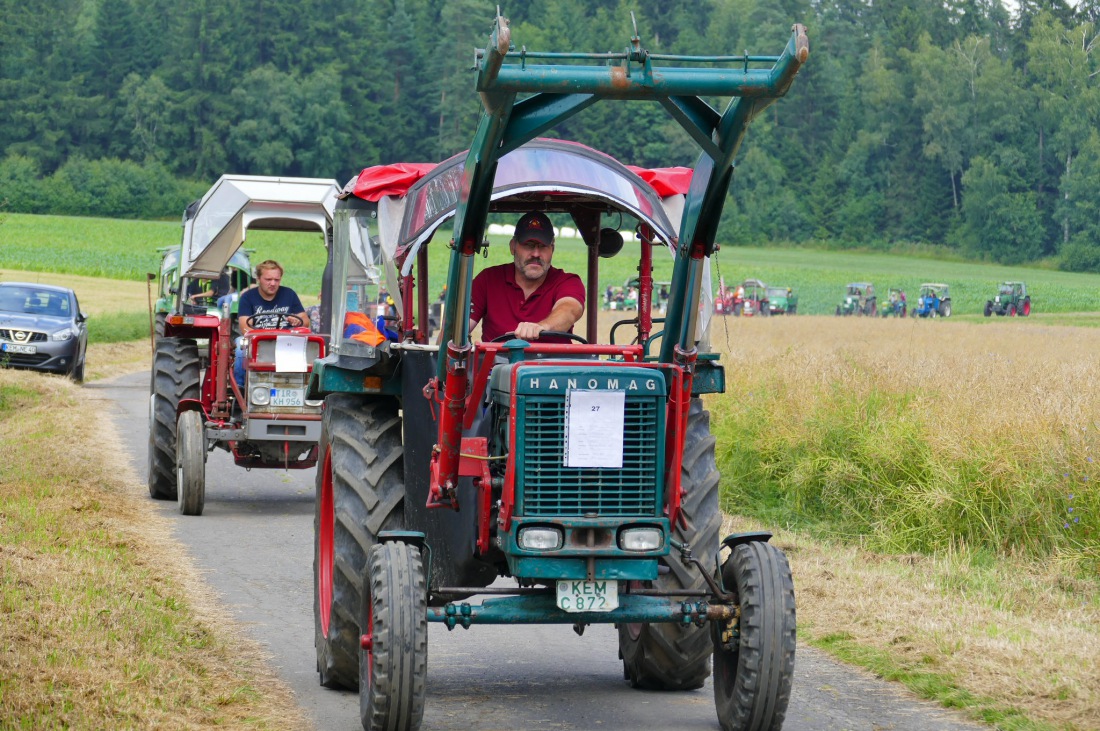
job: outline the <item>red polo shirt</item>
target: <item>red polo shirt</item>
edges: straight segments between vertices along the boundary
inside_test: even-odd
[[[471,319],[481,322],[483,340],[488,341],[513,330],[521,322],[539,322],[549,316],[555,304],[563,297],[572,297],[585,305],[585,287],[580,277],[551,266],[544,280],[530,296],[525,298],[523,291],[515,281],[516,269],[512,262],[483,269],[474,279],[472,287]],[[548,341],[562,341],[559,337]]]

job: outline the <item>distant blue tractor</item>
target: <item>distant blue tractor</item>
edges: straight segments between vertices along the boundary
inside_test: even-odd
[[[911,317],[949,317],[951,313],[951,299],[948,285],[940,283],[925,283],[920,286],[920,293],[916,305],[911,312]]]

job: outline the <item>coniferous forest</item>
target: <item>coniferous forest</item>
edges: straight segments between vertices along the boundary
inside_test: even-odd
[[[779,54],[795,21],[808,27],[812,55],[788,95],[754,122],[742,148],[719,235],[724,244],[880,248],[938,247],[963,257],[1013,264],[1045,260],[1071,270],[1100,272],[1100,0],[1022,0],[1008,8],[997,0],[516,0],[500,4],[516,44],[543,51],[622,51],[630,44],[633,11],[643,48],[670,54]],[[49,0],[41,4],[0,0],[0,211],[145,218],[175,216],[223,173],[324,177],[345,181],[365,166],[389,162],[442,160],[469,145],[480,108],[470,73],[475,48],[487,43],[497,0],[296,0]],[[639,166],[693,165],[697,148],[658,106],[643,104],[597,105],[554,131]]]

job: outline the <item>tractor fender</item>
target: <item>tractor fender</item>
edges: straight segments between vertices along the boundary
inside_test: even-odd
[[[770,531],[757,531],[751,532],[732,534],[722,540],[722,546],[732,548],[738,545],[758,541],[767,543],[773,535]]]
[[[379,532],[377,536],[378,543],[398,542],[402,542],[415,545],[422,551],[426,549],[426,536],[425,532],[404,530],[385,530]]]
[[[181,399],[177,406],[177,420],[179,415],[188,411],[200,411],[203,415],[204,421],[206,420],[208,415],[202,401],[198,399]]]

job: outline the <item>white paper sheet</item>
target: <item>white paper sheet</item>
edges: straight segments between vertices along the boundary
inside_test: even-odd
[[[625,392],[601,390],[570,390],[567,395],[565,463],[567,467],[621,468],[623,459],[623,445],[625,410]]]
[[[281,372],[304,372],[308,371],[307,356],[307,339],[302,337],[284,336],[278,336],[276,340],[275,359],[276,371]]]

